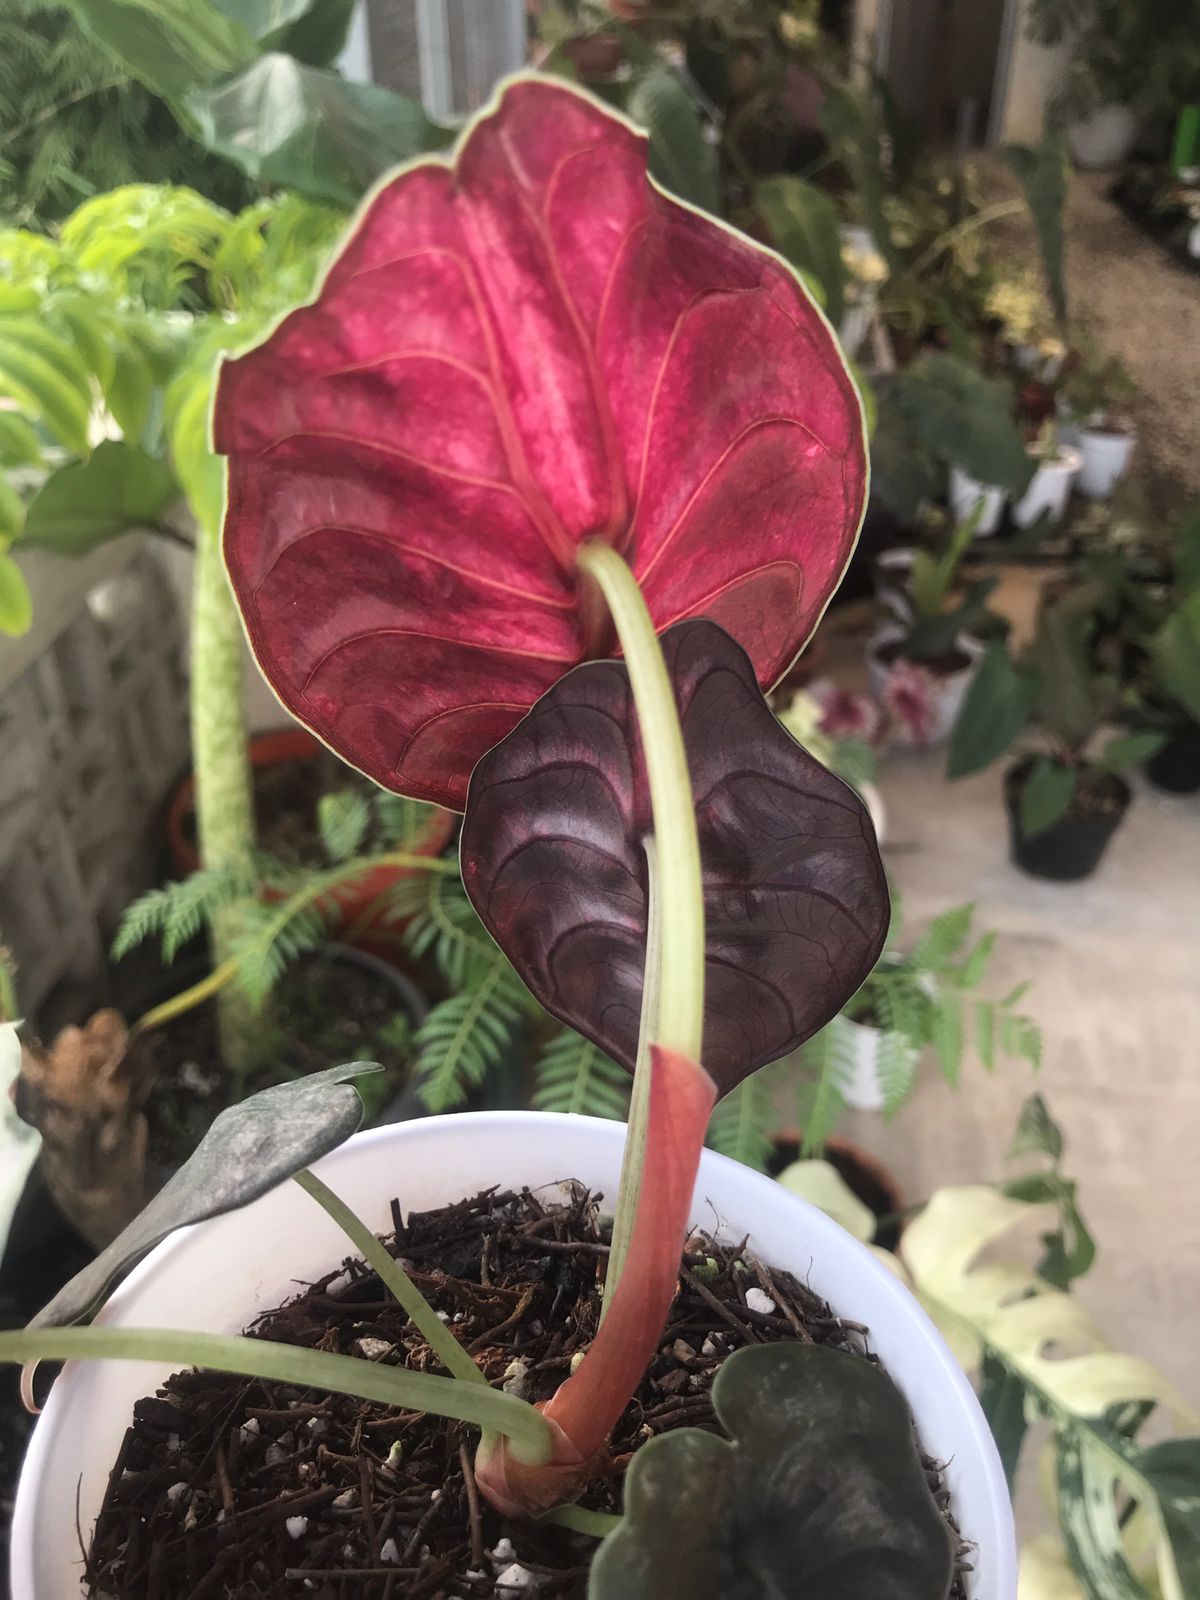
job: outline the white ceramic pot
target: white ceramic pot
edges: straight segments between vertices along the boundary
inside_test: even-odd
[[[956,522],[963,523],[974,513],[982,500],[983,506],[975,531],[977,538],[994,535],[999,525],[1006,498],[1006,492],[1000,487],[981,483],[958,467],[951,467],[949,482],[949,501]]]
[[[1076,166],[1088,170],[1108,170],[1121,164],[1129,154],[1137,129],[1135,115],[1128,106],[1110,105],[1101,108],[1090,116],[1071,125],[1067,132],[1068,144]]]
[[[877,298],[874,293],[868,294],[864,291],[863,298],[845,310],[838,328],[838,339],[847,358],[856,359],[869,331]]]
[[[790,1271],[827,1298],[835,1309],[871,1328],[872,1345],[910,1403],[924,1448],[947,1466],[947,1484],[963,1536],[978,1546],[968,1583],[971,1600],[1015,1600],[1015,1540],[1011,1507],[998,1454],[973,1391],[938,1332],[908,1290],[866,1249],[830,1220],[762,1175],[706,1150],[692,1203],[695,1223],[733,1241],[748,1234],[751,1247],[768,1263]],[[525,1112],[497,1112],[431,1118],[362,1133],[316,1165],[321,1176],[373,1229],[390,1230],[389,1200],[399,1194],[406,1210],[438,1207],[493,1185],[538,1187],[573,1177],[611,1198],[616,1195],[625,1126],[599,1119]],[[286,1183],[243,1210],[182,1231],[154,1250],[111,1298],[97,1320],[107,1325],[234,1331],[333,1267],[348,1253],[345,1237],[295,1184]],[[20,1481],[12,1530],[12,1592],[22,1600],[72,1600],[79,1595],[80,1560],[75,1520],[89,1534],[135,1401],[158,1387],[170,1373],[166,1364],[87,1362],[66,1365],[33,1436]]]
[[[1013,507],[1013,517],[1019,527],[1028,528],[1045,513],[1049,514],[1051,525],[1057,525],[1064,516],[1072,486],[1080,470],[1083,458],[1079,450],[1063,446],[1054,460],[1042,462],[1037,468],[1026,492]]]
[[[851,1108],[867,1111],[880,1111],[885,1103],[877,1068],[878,1051],[882,1033],[879,1027],[847,1020],[847,1027],[853,1050],[853,1066],[841,1086],[842,1097]]]
[[[913,547],[896,547],[880,553],[873,562],[872,574],[876,598],[901,623],[906,625],[912,621],[912,609],[909,594],[909,583],[916,553]]]
[[[967,664],[951,673],[935,674],[934,709],[930,736],[921,744],[903,727],[895,728],[892,741],[905,748],[932,748],[948,739],[959,714],[970,683],[985,648],[978,640],[959,635],[957,647],[968,659]],[[885,623],[869,637],[866,648],[869,688],[873,697],[882,702],[893,662],[882,657],[881,652],[903,636],[904,628]]]
[[[1132,433],[1086,427],[1080,433],[1081,466],[1078,483],[1081,492],[1093,499],[1109,499],[1128,468],[1134,445]]]

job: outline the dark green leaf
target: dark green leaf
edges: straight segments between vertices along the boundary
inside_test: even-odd
[[[87,461],[60,468],[46,482],[30,503],[21,542],[65,556],[82,556],[109,539],[137,527],[155,524],[180,493],[169,468],[133,445],[115,440],[101,443]]]
[[[1093,764],[1102,771],[1116,772],[1128,767],[1139,765],[1154,756],[1162,747],[1165,742],[1165,734],[1149,730],[1113,737],[1093,760]]]
[[[1033,686],[1028,677],[1015,667],[1004,642],[996,641],[988,647],[972,679],[951,735],[946,775],[952,779],[968,775],[986,767],[1008,748],[1026,725],[1032,706]]]
[[[981,1367],[979,1395],[980,1403],[995,1440],[1010,1491],[1012,1490],[1028,1426],[1025,1408],[1025,1384],[1001,1362],[985,1351]]]
[[[819,1596],[821,1600],[945,1600],[953,1574],[953,1541],[926,1483],[905,1399],[883,1373],[857,1356],[809,1345],[778,1344],[740,1349],[723,1363],[711,1391],[715,1409],[732,1442],[689,1428],[662,1435],[637,1450],[625,1481],[625,1520],[604,1542],[592,1563],[588,1600],[724,1600],[731,1595]]]
[[[1034,463],[1025,451],[1014,417],[1014,397],[1006,382],[986,377],[976,366],[954,355],[939,353],[920,359],[897,380],[896,393],[900,404],[922,444],[940,461],[959,467],[981,483],[997,485],[1016,498],[1023,494],[1033,475]]]
[[[1200,1594],[1200,1437],[1170,1440],[1150,1447],[1141,1456],[1140,1471],[1157,1496],[1165,1535],[1170,1547],[1180,1581],[1180,1593],[1188,1596]]]
[[[845,268],[842,261],[839,212],[833,201],[813,184],[792,176],[778,175],[757,183],[754,192],[755,203],[769,226],[774,246],[793,266],[815,277],[824,291],[826,313],[835,328],[840,324],[844,310]]]
[[[715,215],[722,214],[716,146],[708,142],[696,100],[673,71],[663,64],[636,75],[625,106],[629,116],[645,128],[650,138],[649,167],[651,174],[676,196]]]
[[[1043,1096],[1037,1092],[1027,1097],[1021,1108],[1016,1129],[1007,1155],[1013,1159],[1032,1154],[1047,1155],[1055,1164],[1060,1159],[1063,1149],[1063,1139],[1061,1131],[1051,1116]]]
[[[131,345],[116,352],[113,373],[105,392],[106,401],[127,442],[136,443],[142,440],[150,415],[155,379],[148,358],[139,347]]]
[[[192,90],[237,70],[255,57],[256,47],[249,32],[208,0],[67,0],[70,9],[103,50],[142,84],[167,100],[181,100]]]
[[[1018,808],[1021,831],[1028,838],[1043,832],[1064,815],[1069,807],[1076,790],[1077,776],[1075,769],[1040,755],[1035,761],[1021,788]]]
[[[1068,175],[1067,154],[1062,137],[1051,134],[1037,147],[1014,145],[1007,148],[1004,153],[1007,163],[1021,183],[1035,227],[1050,302],[1060,325],[1066,322],[1067,306],[1063,259],[1064,253],[1064,220]]]
[[[305,14],[292,24],[276,42],[281,51],[305,64],[317,67],[333,66],[345,45],[358,0],[318,0],[308,4]]]
[[[1190,595],[1165,622],[1152,641],[1152,650],[1161,681],[1168,694],[1188,711],[1193,718],[1200,720],[1200,586]]]
[[[881,162],[884,143],[880,118],[873,102],[853,92],[827,85],[820,113],[821,126],[833,149],[851,177],[863,220],[893,273],[902,267],[902,258],[893,236],[884,201],[891,182]]]
[[[445,147],[454,133],[430,121],[420,104],[375,84],[352,84],[335,73],[308,67],[282,53],[269,53],[227,82],[189,96],[186,105],[197,121],[203,141],[211,149],[233,161],[257,181],[292,189],[309,199],[351,206],[386,169],[409,158]]]
[[[101,1302],[110,1286],[143,1255],[178,1228],[240,1208],[337,1147],[357,1129],[362,1119],[362,1102],[353,1085],[355,1078],[381,1070],[368,1063],[352,1063],[267,1089],[221,1112],[197,1149],[142,1212],[99,1256],[71,1280],[33,1321],[32,1326],[55,1326],[81,1321]]]
[[[1031,657],[1037,675],[1036,712],[1039,721],[1071,750],[1079,750],[1091,737],[1103,712],[1091,677],[1088,644],[1095,617],[1086,609],[1082,588],[1040,611]]]
[[[1124,1550],[1110,1466],[1104,1457],[1074,1431],[1063,1430],[1055,1434],[1055,1455],[1060,1525],[1072,1567],[1088,1594],[1099,1600],[1148,1600],[1147,1592],[1131,1570]]]

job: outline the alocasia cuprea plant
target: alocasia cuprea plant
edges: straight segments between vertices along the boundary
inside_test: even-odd
[[[874,965],[888,928],[888,894],[871,827],[859,799],[787,735],[762,698],[802,648],[837,584],[856,541],[868,480],[861,404],[834,337],[794,274],[772,253],[671,198],[646,178],[645,138],[586,94],[522,77],[471,127],[451,164],[436,158],[404,168],[370,197],[313,303],[289,314],[258,348],[225,365],[218,384],[214,440],[229,461],[225,559],[258,662],[287,706],[351,764],[394,791],[463,808],[463,880],[487,926],[540,1001],[635,1071],[631,1115],[600,1329],[578,1368],[541,1408],[537,1427],[482,1422],[477,1483],[501,1510],[530,1514],[573,1498],[606,1461],[606,1440],[659,1341],[673,1295],[707,1120],[717,1097],[815,1032],[838,1011]]]

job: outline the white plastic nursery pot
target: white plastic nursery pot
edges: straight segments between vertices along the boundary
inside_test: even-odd
[[[1085,170],[1105,171],[1120,165],[1130,153],[1137,130],[1136,120],[1131,108],[1121,105],[1107,105],[1070,126],[1067,132],[1067,140],[1075,165]]]
[[[1051,525],[1056,525],[1063,519],[1073,484],[1080,471],[1083,458],[1080,451],[1069,447],[1062,447],[1054,460],[1043,462],[1039,465],[1025,494],[1013,505],[1013,517],[1020,528],[1029,528],[1045,513],[1049,514]]]
[[[1110,498],[1128,469],[1134,446],[1134,436],[1128,432],[1094,428],[1083,428],[1080,435],[1081,466],[1078,483],[1081,492],[1091,498],[1105,500]]]
[[[732,1241],[749,1234],[750,1245],[767,1263],[790,1271],[825,1296],[836,1310],[867,1325],[884,1366],[908,1398],[924,1448],[946,1466],[947,1485],[963,1536],[979,1547],[967,1582],[971,1600],[1015,1600],[1017,1568],[1012,1513],[1001,1463],[975,1395],[948,1348],[913,1296],[875,1256],[825,1216],[763,1176],[713,1152],[705,1152],[695,1192],[692,1220]],[[317,1165],[319,1174],[373,1229],[391,1231],[389,1201],[399,1195],[406,1212],[455,1202],[491,1185],[538,1187],[571,1177],[612,1198],[616,1193],[625,1130],[622,1124],[582,1117],[524,1112],[494,1112],[430,1118],[361,1133]],[[295,1184],[286,1183],[243,1210],[182,1231],[155,1249],[112,1297],[98,1320],[109,1326],[183,1328],[232,1333],[338,1264],[349,1248],[335,1224]],[[80,1594],[81,1559],[76,1531],[76,1494],[79,1526],[88,1538],[135,1402],[156,1390],[172,1370],[166,1364],[86,1362],[66,1365],[36,1428],[20,1480],[12,1531],[12,1589],[19,1600],[72,1600]]]
[[[1006,499],[1006,492],[1002,487],[981,483],[958,467],[951,467],[949,482],[949,500],[956,522],[961,523],[974,514],[982,500],[982,509],[975,531],[976,537],[987,537],[995,534],[999,526]]]
[[[958,717],[969,686],[985,647],[980,641],[960,635],[956,642],[957,649],[968,658],[966,664],[953,672],[935,675],[935,698],[931,732],[928,738],[921,744],[904,727],[896,727],[892,735],[895,743],[906,748],[932,748],[948,739]],[[868,637],[866,650],[870,694],[877,700],[883,699],[892,663],[880,653],[903,636],[904,629],[892,624],[884,624]]]
[[[851,1108],[866,1111],[878,1111],[883,1108],[884,1098],[877,1069],[878,1049],[883,1032],[877,1027],[847,1019],[847,1028],[853,1051],[853,1066],[842,1085],[842,1097]]]

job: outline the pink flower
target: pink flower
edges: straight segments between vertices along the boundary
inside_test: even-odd
[[[907,733],[914,745],[923,746],[930,741],[935,728],[938,681],[927,669],[902,658],[896,660],[889,671],[883,694],[884,707]]]
[[[820,731],[832,739],[856,738],[873,744],[881,732],[882,718],[878,704],[867,694],[828,685],[814,690],[814,695],[821,707]]]

